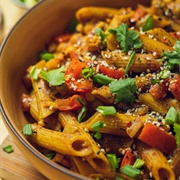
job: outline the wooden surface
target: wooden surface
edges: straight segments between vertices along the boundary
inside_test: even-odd
[[[22,154],[20,151],[13,142],[6,129],[3,123],[2,118],[0,113],[0,179],[7,180],[48,180],[38,172],[26,159]],[[12,3],[11,0],[0,0],[0,9],[2,9],[3,15],[3,24],[0,25],[0,44],[2,39],[6,36],[14,25],[19,19],[27,10],[19,7]],[[15,151],[10,154],[7,153],[2,150],[2,146],[3,147],[8,145],[12,145]]]
[[[6,180],[47,180],[47,178],[46,178],[42,175],[29,163],[16,146],[9,135],[7,137],[3,142],[0,147],[0,177]],[[3,150],[2,148],[8,145],[12,145],[14,152],[13,152],[9,154],[4,151]]]

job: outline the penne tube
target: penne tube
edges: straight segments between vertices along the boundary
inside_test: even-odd
[[[111,18],[119,11],[116,9],[112,8],[96,7],[84,7],[80,9],[76,12],[76,18],[77,18],[79,22],[86,22],[92,20],[103,20],[107,18]]]
[[[107,116],[102,114],[98,112],[95,113],[95,114],[86,121],[82,123],[81,124],[83,128],[87,128],[90,131],[94,131],[91,128],[92,125],[96,122],[101,121],[106,124],[106,126],[100,129],[99,132],[110,134],[117,135],[121,136],[126,137],[128,136],[126,132],[127,126],[127,125],[135,120],[138,116],[134,116],[125,114],[118,113],[115,115]]]
[[[129,71],[135,72],[137,73],[150,71],[153,72],[160,70],[160,66],[161,62],[155,60],[152,54],[136,54],[136,55],[130,67]],[[107,51],[103,51],[101,54],[103,58],[104,59],[105,59],[108,64],[113,64],[117,67],[120,68],[126,68],[127,65],[129,61],[130,57],[130,55],[126,55],[123,53],[116,51],[110,51],[112,52]]]
[[[142,152],[142,157],[145,162],[147,167],[150,171],[155,179],[156,180],[168,179],[169,180],[175,180],[175,175],[171,167],[167,161],[166,157],[163,154],[163,153],[156,149],[151,148],[149,149],[144,149]]]
[[[172,47],[174,46],[176,42],[176,38],[172,36],[170,36],[170,34],[168,32],[161,28],[155,28],[146,32],[148,33],[146,34],[151,35],[159,41],[167,45]]]
[[[180,177],[180,149],[178,148],[174,151],[171,164],[172,165],[172,169],[174,170],[176,178]]]
[[[91,146],[92,150],[92,153],[91,154],[84,157],[85,160],[96,170],[101,173],[109,173],[111,172],[111,168],[109,162],[104,154],[100,149],[100,148],[97,144],[93,139],[91,135],[86,131],[85,132],[84,127],[79,124],[74,114],[66,112],[63,112],[59,113],[59,120],[62,124],[64,127],[68,124],[69,125],[75,126],[78,128],[79,132],[80,133],[82,137],[86,138],[88,142]]]
[[[45,80],[39,79],[41,80],[36,81],[33,79],[32,78],[32,83],[34,91],[36,98],[37,104],[39,108],[38,111],[39,109],[39,118],[45,118],[50,115],[54,112],[54,111],[55,110],[50,108],[46,106],[47,102],[52,102],[52,98],[50,96],[50,89],[49,89],[44,81]]]
[[[60,132],[44,128],[36,124],[32,124],[31,126],[33,131],[34,132],[32,136],[28,136],[28,138],[37,144],[43,147],[60,153],[63,154],[75,156],[84,156],[88,155],[92,153],[92,149],[88,141],[84,137],[79,134],[72,134]]]
[[[140,34],[140,36],[139,36],[142,41],[143,45],[142,48],[148,52],[151,53],[156,52],[156,55],[159,57],[161,57],[162,53],[165,52],[169,51],[173,51],[173,48],[157,40],[150,38],[145,34]]]

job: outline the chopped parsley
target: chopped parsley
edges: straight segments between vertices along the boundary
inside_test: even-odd
[[[125,23],[122,24],[116,28],[114,29],[109,29],[109,32],[113,34],[116,34],[116,39],[120,44],[123,52],[126,53],[130,50],[135,49],[137,49],[141,47],[142,46],[142,42],[139,38],[139,34],[134,30],[128,30],[128,28],[127,24],[123,24]]]
[[[134,94],[135,94],[136,90],[136,84],[134,79],[132,78],[128,78],[126,79],[119,79],[118,81],[116,80],[111,82],[109,86],[110,88],[111,93],[112,93],[116,96],[115,101],[116,103],[121,102],[128,103],[132,103],[134,102],[136,98]]]
[[[42,69],[40,73],[42,77],[42,78],[49,82],[50,85],[53,86],[57,86],[61,85],[65,82],[64,79],[64,75],[63,70],[64,72],[64,66],[61,67],[57,69],[54,69],[47,72],[43,70]]]
[[[178,65],[180,68],[180,40],[177,40],[175,46],[175,51],[171,51],[165,52],[162,54],[162,60],[165,62],[167,62],[167,65],[168,69],[173,70],[175,65]]]

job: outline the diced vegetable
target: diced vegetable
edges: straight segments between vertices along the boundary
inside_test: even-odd
[[[13,145],[8,145],[2,148],[5,152],[10,153],[12,153],[14,150],[12,146]]]
[[[130,177],[134,178],[138,178],[141,172],[139,169],[137,169],[132,166],[128,165],[124,166],[120,169],[120,172]]]
[[[178,122],[179,118],[179,115],[176,109],[177,108],[171,107],[168,111],[165,117],[165,122],[170,125],[174,125],[173,124]]]
[[[168,154],[172,152],[176,145],[176,142],[175,137],[164,130],[163,130],[159,127],[151,123],[147,123],[142,130],[139,136],[138,135],[138,139],[148,144],[154,148],[156,148],[163,152]]]
[[[119,160],[116,155],[117,154],[109,154],[111,153],[107,154],[107,158],[110,163],[112,171],[114,171],[118,168],[119,164]]]
[[[29,136],[33,134],[32,127],[31,129],[31,124],[26,124],[25,126],[24,124],[23,130],[23,134]]]
[[[116,110],[114,106],[98,106],[96,109],[97,111],[104,115],[112,115],[116,114]]]
[[[132,150],[128,150],[130,149],[126,150],[126,151],[123,158],[121,162],[120,168],[121,168],[127,165],[133,165],[136,159],[134,154],[133,154]]]

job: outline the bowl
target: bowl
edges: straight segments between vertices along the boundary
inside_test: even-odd
[[[4,40],[1,46],[0,53],[0,108],[6,128],[17,146],[24,155],[37,170],[49,179],[54,179],[52,180],[60,179],[73,180],[78,179],[82,180],[87,178],[79,174],[73,172],[47,159],[31,145],[21,133],[23,126],[27,123],[27,119],[24,114],[21,107],[21,95],[24,90],[22,82],[22,78],[28,66],[35,63],[38,58],[38,52],[43,49],[51,40],[54,36],[62,33],[66,26],[73,17],[77,9],[84,6],[98,6],[121,7],[126,7],[128,6],[135,7],[137,3],[148,4],[149,1],[140,0],[138,1],[131,0],[125,1],[98,0],[78,0],[78,3],[74,3],[74,0],[59,1],[55,0],[45,1],[40,2],[27,12],[16,24]]]

